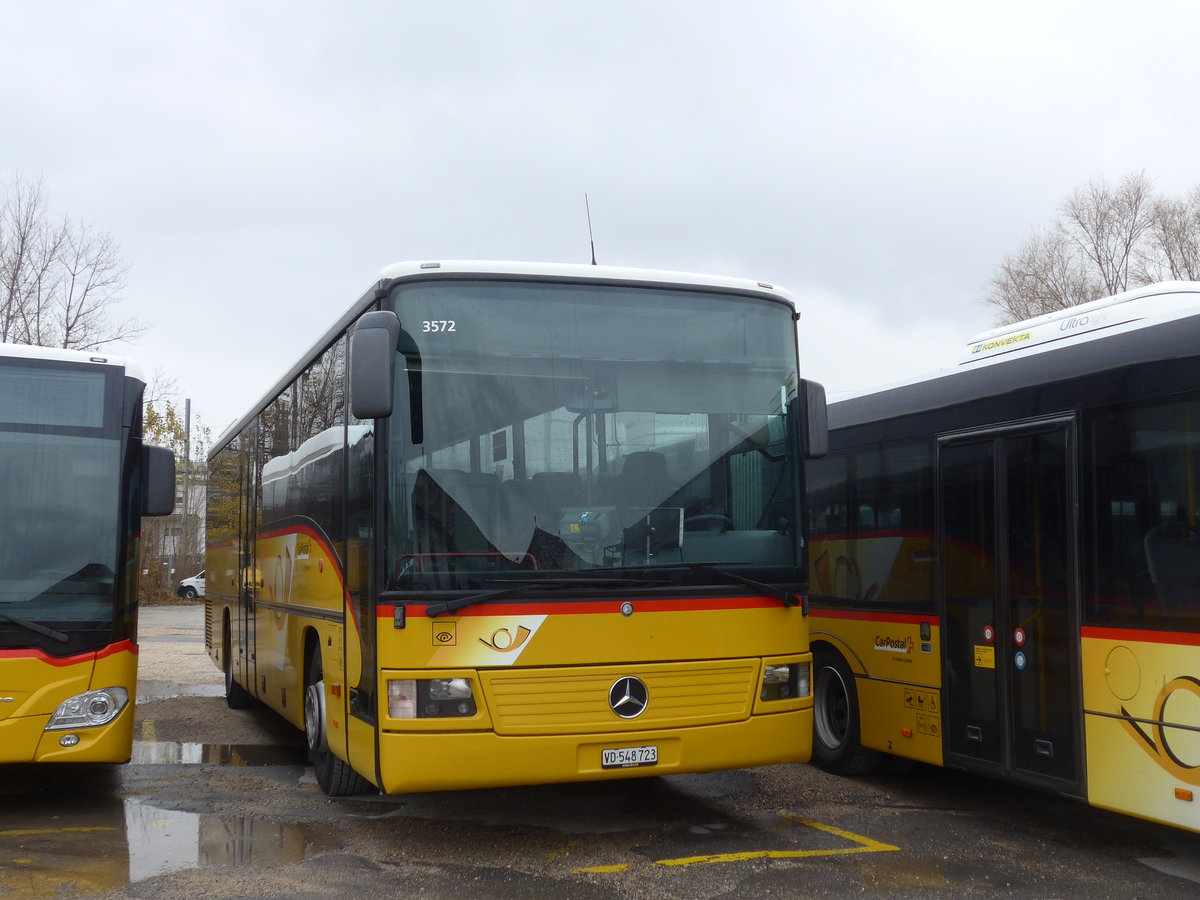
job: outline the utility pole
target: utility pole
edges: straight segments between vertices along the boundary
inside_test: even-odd
[[[190,487],[189,481],[190,469],[190,437],[191,403],[190,398],[185,398],[184,457],[182,480],[183,489],[182,516],[180,535],[181,542],[185,541],[183,549],[185,554],[191,553],[189,529],[190,520],[189,513]]]

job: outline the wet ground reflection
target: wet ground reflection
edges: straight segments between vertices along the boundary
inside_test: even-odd
[[[125,829],[129,855],[129,881],[133,882],[168,872],[206,866],[263,866],[304,860],[313,844],[302,830],[294,826],[239,817],[221,817],[165,810],[131,801],[125,804]]]
[[[242,744],[214,744],[187,742],[150,741],[134,741],[131,764],[199,764],[244,766],[305,765],[307,761],[306,748],[299,746],[285,746]]]
[[[168,872],[211,866],[266,866],[303,860],[318,847],[316,837],[295,826],[240,817],[189,813],[163,809],[135,800],[122,801],[111,798],[79,799],[76,815],[50,815],[46,809],[61,809],[61,805],[6,804],[0,819],[0,895],[6,898],[85,897]]]
[[[5,767],[5,779],[0,784],[0,898],[27,900],[52,897],[81,898],[119,889],[130,883],[174,871],[211,866],[263,866],[302,861],[317,848],[319,837],[295,826],[238,816],[189,813],[163,808],[135,799],[120,799],[120,767],[83,765],[57,768],[29,766]],[[305,765],[304,748],[290,746],[183,743],[143,740],[135,742],[131,765],[202,764],[228,766],[299,767]]]

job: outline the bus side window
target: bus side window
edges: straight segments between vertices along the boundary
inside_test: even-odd
[[[1088,424],[1094,448],[1091,461],[1089,511],[1093,537],[1086,551],[1086,611],[1090,619],[1108,622],[1131,622],[1160,617],[1200,619],[1200,535],[1197,528],[1196,470],[1200,460],[1200,401],[1195,397],[1149,405],[1141,404],[1107,409]]]

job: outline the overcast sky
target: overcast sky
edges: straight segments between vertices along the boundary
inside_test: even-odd
[[[1181,194],[1200,182],[1200,82],[1195,63],[1200,6],[1192,0],[1089,0],[754,2],[402,2],[0,2],[5,38],[0,60],[0,176],[40,176],[55,210],[113,234],[129,267],[127,296],[118,310],[151,326],[137,344],[119,348],[172,378],[214,436],[262,394],[391,261],[468,258],[589,261],[584,195],[589,194],[599,262],[740,276],[782,284],[799,298],[802,369],[834,392],[887,382],[951,362],[970,335],[993,324],[980,302],[998,262],[1049,220],[1072,187],[1144,169],[1162,193]]]

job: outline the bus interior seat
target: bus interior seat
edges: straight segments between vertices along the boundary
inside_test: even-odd
[[[674,483],[669,473],[666,457],[658,451],[636,451],[626,456],[620,472],[613,480],[611,498],[613,504],[622,510],[622,524],[628,526],[639,515],[628,511],[663,505],[664,501],[676,491],[678,486]]]
[[[1200,529],[1183,523],[1167,523],[1153,527],[1144,537],[1144,548],[1151,577],[1164,613],[1188,612],[1194,614],[1200,610]]]
[[[422,470],[418,472],[413,493],[414,520],[418,529],[418,545],[422,552],[437,554],[463,554],[486,553],[492,550],[483,530],[490,521],[496,506],[499,490],[498,480],[492,473],[470,473],[460,470]]]
[[[538,528],[552,534],[557,534],[563,508],[585,505],[584,492],[578,476],[570,472],[547,472],[534,473],[529,480],[529,494]]]

